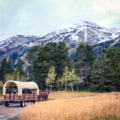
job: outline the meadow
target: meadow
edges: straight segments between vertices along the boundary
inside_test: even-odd
[[[42,102],[36,103],[33,105],[28,105],[23,111],[20,116],[20,120],[120,120],[120,93],[101,93],[83,92],[52,92],[51,94],[50,92],[49,100],[45,102]]]

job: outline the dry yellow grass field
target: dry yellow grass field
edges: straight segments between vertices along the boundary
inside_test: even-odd
[[[82,93],[74,93],[77,95],[73,95],[73,93],[64,93],[64,92],[60,94],[56,93],[51,93],[50,99],[51,98],[55,98],[55,100],[50,100],[46,102],[40,102],[33,105],[28,105],[23,111],[20,117],[20,120],[120,120],[120,93],[111,93],[97,94],[94,96],[87,97],[87,96],[87,92],[85,97],[83,97],[79,97],[78,94],[82,94]],[[65,96],[67,94],[69,97],[69,99],[64,98],[64,94]],[[56,97],[60,95],[62,97],[58,97],[58,98]],[[86,94],[84,93],[83,92],[83,96]],[[63,96],[63,100],[62,98]],[[72,97],[74,98],[71,98]]]

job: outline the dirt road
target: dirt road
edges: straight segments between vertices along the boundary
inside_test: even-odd
[[[14,118],[16,116],[20,115],[20,114],[24,108],[23,106],[23,108],[19,106],[21,105],[19,104],[13,104],[8,107],[3,106],[5,105],[0,105],[0,120],[9,120],[10,118]]]

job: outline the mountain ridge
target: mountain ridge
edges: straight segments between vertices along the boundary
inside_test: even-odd
[[[5,40],[1,41],[0,42],[0,63],[6,56],[7,60],[10,56],[15,66],[17,63],[18,58],[21,58],[24,63],[25,64],[26,64],[25,62],[27,59],[26,54],[27,56],[27,51],[33,46],[37,45],[41,45],[50,42],[55,42],[64,41],[66,44],[68,48],[74,48],[74,49],[80,44],[88,44],[93,46],[97,44],[103,43],[107,41],[114,40],[118,37],[120,37],[120,30],[118,29],[109,29],[87,21],[82,21],[81,23],[73,25],[72,26],[65,29],[61,29],[47,34],[43,36],[31,36],[19,35],[13,36]],[[95,48],[94,46],[93,48]]]

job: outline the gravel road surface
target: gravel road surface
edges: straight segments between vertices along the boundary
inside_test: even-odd
[[[8,107],[3,106],[5,105],[0,105],[0,120],[10,120],[8,119],[13,118],[19,115],[20,115],[20,114],[24,108],[25,107],[20,107],[20,104],[12,104]]]

